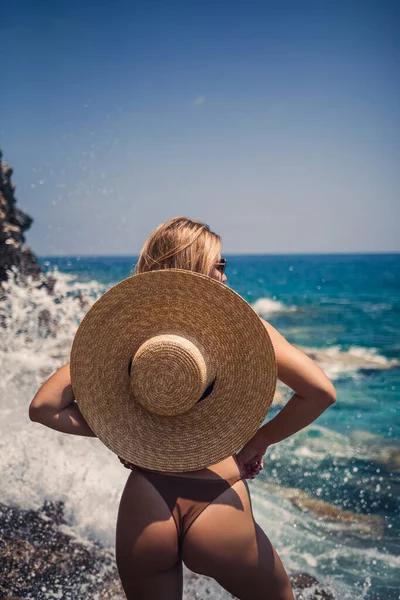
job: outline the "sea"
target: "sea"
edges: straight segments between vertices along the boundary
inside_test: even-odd
[[[316,421],[289,438],[269,447],[264,459],[264,470],[253,480],[249,480],[254,516],[277,550],[288,572],[308,573],[334,590],[337,598],[356,600],[398,600],[400,581],[399,501],[400,485],[400,254],[328,254],[320,255],[227,255],[226,284],[247,300],[258,314],[271,323],[288,341],[309,355],[324,371],[336,386],[337,400]],[[69,533],[81,541],[95,540],[113,550],[118,502],[129,472],[99,440],[60,433],[28,420],[28,405],[43,382],[58,368],[68,362],[72,341],[79,323],[94,302],[113,285],[133,274],[137,256],[39,256],[42,272],[56,279],[52,296],[42,289],[5,284],[6,296],[2,309],[7,327],[0,330],[0,502],[36,510],[47,500],[64,502]],[[279,412],[294,392],[279,382],[276,398],[266,418],[266,422]],[[217,585],[212,598],[228,598]]]

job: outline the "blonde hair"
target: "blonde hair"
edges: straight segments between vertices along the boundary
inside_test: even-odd
[[[218,261],[221,245],[221,237],[210,230],[209,225],[182,216],[178,216],[171,219],[157,227],[148,237],[141,251],[133,273],[137,274],[148,271],[175,268],[186,269],[210,276],[213,264]]]

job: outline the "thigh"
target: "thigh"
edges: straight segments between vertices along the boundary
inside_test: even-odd
[[[179,557],[178,538],[176,526],[170,510],[159,493],[147,479],[137,470],[133,470],[129,476],[122,495],[119,508],[116,531],[116,559],[119,575],[128,600],[134,599],[138,600],[152,598],[156,598],[160,600],[180,600],[182,596],[182,563]]]
[[[204,510],[188,530],[182,545],[182,558],[186,566],[193,571],[213,578],[228,591],[241,600],[293,600],[293,593],[289,579],[279,556],[266,535],[254,519],[248,485],[245,480],[241,480],[225,491]]]

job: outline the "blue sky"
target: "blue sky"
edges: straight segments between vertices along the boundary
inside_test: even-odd
[[[0,144],[6,161],[13,165],[19,206],[34,218],[26,243],[39,255],[138,254],[148,234],[159,224],[180,214],[206,222],[222,236],[225,253],[399,252],[400,197],[399,44],[400,6],[398,2],[357,0],[285,1],[252,0],[91,2],[31,3],[14,1],[1,21],[2,77]]]

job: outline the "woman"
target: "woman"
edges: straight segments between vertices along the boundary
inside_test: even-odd
[[[291,584],[279,556],[266,535],[254,520],[246,478],[254,478],[263,467],[263,457],[268,447],[288,437],[310,424],[336,400],[334,386],[320,368],[302,352],[287,342],[281,334],[267,322],[262,320],[272,342],[276,358],[278,378],[296,392],[283,409],[254,435],[237,454],[201,470],[162,474],[121,461],[131,470],[120,501],[116,535],[116,560],[123,587],[128,599],[178,599],[182,597],[182,562],[193,572],[212,577],[237,598],[245,600],[294,600]],[[205,224],[182,217],[176,217],[156,228],[148,238],[140,254],[135,273],[172,268],[185,269],[209,276],[223,283],[227,280],[224,270],[226,262],[221,256],[221,239]],[[94,436],[74,400],[68,363],[46,381],[32,401],[29,413],[32,420],[66,433]],[[230,483],[212,502],[181,503],[178,510],[189,511],[184,515],[187,526],[181,537],[176,519],[174,493],[187,488],[205,490],[213,477]]]

